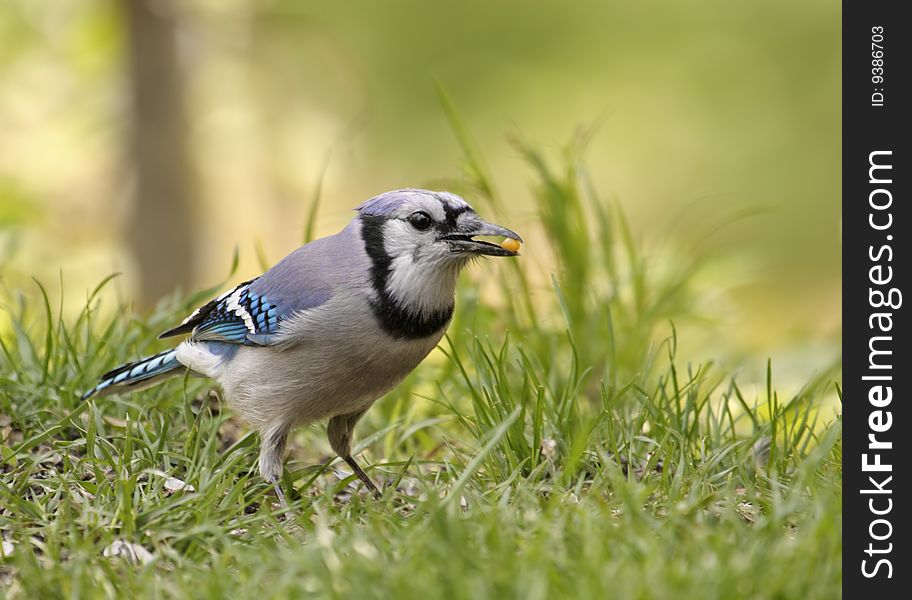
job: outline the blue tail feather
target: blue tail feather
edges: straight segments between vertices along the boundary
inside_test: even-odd
[[[176,350],[173,349],[123,365],[101,376],[98,384],[81,396],[83,400],[95,395],[106,395],[111,393],[135,391],[149,386],[164,378],[174,374],[184,367],[176,358]]]

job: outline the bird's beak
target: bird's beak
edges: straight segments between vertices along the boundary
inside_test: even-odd
[[[522,242],[522,238],[516,233],[504,227],[486,222],[480,219],[476,218],[461,224],[459,231],[445,235],[441,238],[449,243],[453,252],[479,255],[500,256],[518,256],[518,252],[505,249],[501,246],[493,243],[472,239],[476,236],[483,236],[502,237]]]

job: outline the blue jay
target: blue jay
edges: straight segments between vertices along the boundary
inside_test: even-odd
[[[328,418],[327,434],[331,446],[376,497],[378,490],[349,452],[354,426],[377,399],[392,389],[424,359],[441,339],[453,314],[456,279],[463,268],[477,256],[517,256],[516,242],[502,246],[479,240],[474,236],[498,236],[521,242],[521,237],[509,229],[483,221],[466,201],[452,193],[407,189],[384,193],[361,204],[354,219],[340,233],[308,243],[287,256],[261,276],[241,284],[195,310],[181,324],[161,334],[160,338],[186,334],[190,337],[171,350],[132,362],[106,373],[82,398],[135,391],[188,371],[217,381],[229,403],[260,435],[259,471],[264,480],[274,485],[280,502],[286,503],[279,483],[287,438],[293,427]]]

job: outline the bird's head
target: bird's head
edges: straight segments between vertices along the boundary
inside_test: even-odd
[[[406,189],[384,193],[365,202],[358,209],[365,230],[372,239],[365,238],[368,242],[383,243],[383,249],[392,259],[407,258],[425,267],[448,266],[453,263],[462,266],[471,258],[484,255],[493,256],[517,256],[517,252],[505,249],[500,245],[474,238],[481,236],[502,237],[522,242],[522,238],[510,229],[483,221],[466,201],[451,193],[412,189]]]
[[[488,241],[475,239],[482,236],[501,237],[522,242],[521,236],[506,228],[483,221],[466,201],[451,193],[412,189],[405,189],[385,193],[368,200],[358,208],[365,248],[373,263],[374,286],[381,292],[386,291],[399,305],[419,311],[436,310],[452,304],[456,279],[461,269],[473,259],[482,256],[517,256],[518,252]]]

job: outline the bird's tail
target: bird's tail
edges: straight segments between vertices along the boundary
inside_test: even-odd
[[[128,393],[149,387],[168,377],[178,374],[180,370],[186,368],[176,359],[176,348],[126,364],[106,373],[100,377],[98,384],[81,396],[83,400],[95,395],[101,396],[121,392]]]

